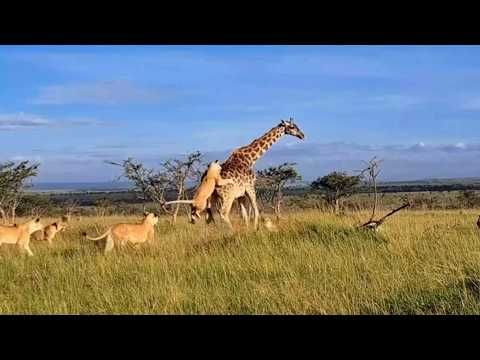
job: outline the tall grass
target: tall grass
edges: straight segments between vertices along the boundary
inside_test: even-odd
[[[190,225],[183,218],[176,227],[163,220],[157,225],[155,244],[134,248],[117,249],[104,257],[102,244],[84,239],[81,233],[97,234],[111,224],[122,221],[137,222],[138,218],[111,217],[74,219],[71,228],[57,237],[52,249],[45,243],[32,240],[33,258],[23,256],[13,247],[4,245],[0,249],[0,314],[476,314],[480,313],[480,231],[475,225],[477,211],[459,211],[406,211],[392,217],[385,223],[383,231],[377,235],[364,230],[356,230],[355,225],[368,217],[367,211],[341,216],[313,211],[288,214],[279,224],[279,233],[243,228],[237,219],[236,231],[231,232],[221,225]]]

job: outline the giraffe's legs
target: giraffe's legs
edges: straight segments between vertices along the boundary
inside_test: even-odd
[[[249,215],[246,209],[247,204],[248,206],[247,200],[245,196],[242,197],[238,199],[242,217],[245,223],[246,227],[250,226],[249,225]]]
[[[236,199],[232,196],[222,200],[223,201],[222,206],[220,210],[220,215],[222,219],[229,227],[229,228],[233,230],[233,227],[229,218],[229,216],[233,202]]]
[[[217,195],[216,197],[214,193],[207,201],[206,216],[206,223],[209,224],[212,222],[215,223],[214,217],[213,214],[212,207],[215,205],[216,208],[218,202]]]
[[[258,224],[259,212],[257,204],[256,197],[255,187],[251,186],[246,189],[246,194],[250,201],[250,203],[254,213],[254,229],[258,231]]]
[[[213,213],[211,208],[207,208],[206,211],[206,223],[209,224],[212,222],[215,223],[214,216],[213,218]]]

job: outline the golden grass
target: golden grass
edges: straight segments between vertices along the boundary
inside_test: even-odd
[[[478,211],[405,211],[394,216],[385,223],[383,232],[377,235],[353,227],[368,217],[368,212],[339,216],[311,211],[289,214],[280,222],[278,234],[244,229],[237,220],[236,231],[232,233],[219,224],[208,226],[203,224],[191,225],[181,218],[178,225],[172,226],[163,218],[157,227],[155,244],[138,249],[128,248],[104,256],[100,244],[84,239],[81,234],[84,230],[93,235],[105,230],[106,226],[120,221],[137,222],[138,218],[111,217],[74,219],[71,228],[56,238],[52,249],[45,243],[32,240],[31,248],[35,255],[31,258],[20,255],[14,247],[3,246],[0,250],[0,314],[394,314],[480,314],[480,232],[475,223]]]

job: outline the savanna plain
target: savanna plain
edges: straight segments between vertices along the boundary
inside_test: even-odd
[[[475,224],[479,211],[475,209],[459,210],[406,210],[390,218],[378,233],[356,227],[369,216],[369,211],[355,211],[341,215],[318,210],[303,210],[284,214],[278,223],[278,231],[270,232],[262,227],[258,231],[242,226],[239,218],[234,218],[235,230],[231,231],[220,224],[207,225],[203,222],[193,225],[183,216],[174,226],[164,217],[156,224],[154,244],[118,249],[107,255],[103,254],[103,243],[86,240],[82,233],[99,234],[110,225],[120,222],[139,222],[138,216],[115,216],[73,217],[67,231],[58,234],[50,248],[46,242],[30,240],[34,257],[21,256],[16,247],[0,246],[0,314],[476,314],[480,313],[480,231]],[[45,224],[54,219],[44,218]]]

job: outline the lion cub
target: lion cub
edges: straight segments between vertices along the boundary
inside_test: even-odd
[[[86,233],[82,233],[87,239],[95,241],[106,238],[106,243],[104,253],[106,254],[112,250],[115,245],[120,246],[124,246],[129,242],[135,244],[145,243],[148,239],[151,242],[154,238],[154,227],[158,222],[159,218],[157,214],[153,213],[145,213],[144,218],[141,224],[127,224],[123,223],[117,224],[111,227],[103,234],[98,237],[94,238],[89,237]]]
[[[66,223],[61,223],[55,222],[49,225],[48,225],[41,230],[36,232],[32,234],[32,237],[36,240],[42,241],[46,240],[47,241],[49,246],[52,246],[53,242],[53,240],[58,232],[63,231],[66,229]]]
[[[272,232],[277,232],[278,230],[277,226],[273,223],[271,219],[267,217],[262,217],[262,221],[264,225],[267,230],[267,231]]]
[[[202,179],[201,183],[194,196],[192,200],[179,200],[166,202],[165,205],[177,203],[184,203],[191,204],[191,211],[192,221],[195,217],[200,219],[200,214],[207,209],[209,200],[215,189],[215,186],[223,186],[229,184],[234,184],[234,181],[231,179],[222,179],[220,173],[222,169],[217,159],[216,161],[210,163],[208,168]]]
[[[0,225],[0,245],[4,243],[7,244],[15,244],[19,247],[21,251],[25,251],[29,256],[33,256],[33,253],[29,247],[30,237],[31,234],[39,230],[43,229],[43,225],[40,221],[40,218],[36,218],[28,221],[24,224],[4,225]]]

